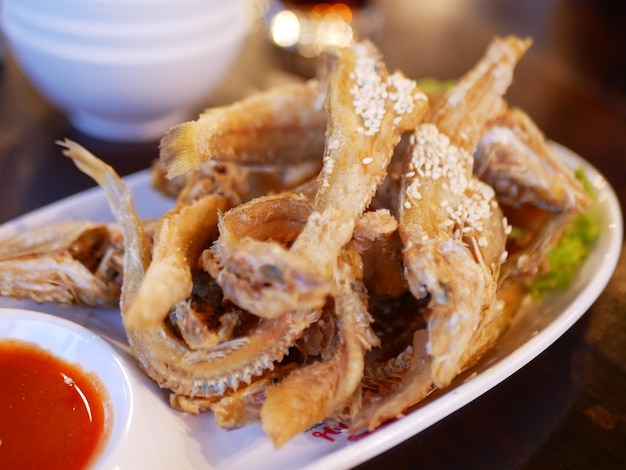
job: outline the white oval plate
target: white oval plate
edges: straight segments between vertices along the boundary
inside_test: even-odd
[[[277,451],[259,426],[250,426],[236,431],[227,431],[217,428],[210,413],[194,416],[177,412],[168,407],[167,395],[142,374],[128,352],[119,312],[76,308],[60,308],[50,305],[36,307],[73,320],[106,338],[121,350],[128,369],[135,398],[132,419],[129,430],[113,461],[118,469],[148,468],[157,469],[299,469],[308,468],[341,469],[353,467],[389,449],[442,419],[489,390],[525,365],[552,344],[584,314],[606,286],[616,266],[622,245],[622,213],[614,192],[604,177],[586,161],[565,148],[555,144],[556,152],[570,168],[583,167],[597,193],[597,203],[603,229],[601,234],[573,283],[567,290],[555,293],[521,310],[507,333],[497,345],[478,365],[456,380],[450,388],[435,395],[402,419],[390,423],[368,435],[348,436],[345,429],[321,425],[298,436]],[[113,221],[103,191],[94,188],[21,217],[0,227],[0,238],[23,229],[60,221],[68,218]],[[149,174],[145,171],[125,179],[133,190],[140,217],[157,217],[171,206],[171,202],[150,188]],[[33,307],[34,303],[0,298],[0,305]]]
[[[106,469],[111,468],[124,438],[128,430],[132,413],[132,396],[129,378],[121,359],[109,344],[96,334],[80,325],[60,317],[29,310],[8,308],[0,308],[0,340],[13,339],[35,344],[57,357],[71,364],[78,364],[84,373],[94,373],[105,386],[112,412],[110,433],[105,445],[94,466],[95,469]]]

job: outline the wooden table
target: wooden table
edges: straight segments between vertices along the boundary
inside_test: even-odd
[[[534,37],[534,46],[518,67],[516,80],[508,96],[510,102],[527,110],[549,137],[585,157],[610,180],[624,208],[626,199],[626,36],[621,30],[626,19],[620,2],[608,0],[504,0],[438,0],[434,2],[403,0],[386,0],[377,2],[385,22],[377,40],[390,69],[400,68],[411,77],[457,78],[473,64],[493,35],[512,33]],[[622,256],[611,282],[592,308],[558,341],[516,374],[457,412],[359,468],[569,468],[626,468],[626,258]],[[54,140],[66,137],[75,139],[125,174],[146,168],[158,155],[157,142],[134,144],[116,144],[98,141],[73,130],[63,115],[49,106],[32,89],[8,57],[0,73],[0,223],[93,185],[90,179],[80,174],[69,160],[62,158]],[[263,88],[282,78],[281,63],[258,33],[253,33],[231,77],[206,105],[225,103],[257,88]]]

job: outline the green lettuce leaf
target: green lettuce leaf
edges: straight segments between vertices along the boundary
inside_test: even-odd
[[[550,251],[547,258],[549,269],[547,273],[536,278],[530,285],[530,293],[534,298],[538,298],[547,292],[567,288],[571,283],[581,265],[588,255],[593,245],[600,233],[600,223],[594,211],[593,203],[587,213],[577,215],[563,234],[555,248]],[[577,178],[581,180],[587,192],[595,199],[595,193],[583,170],[579,168],[576,172]]]

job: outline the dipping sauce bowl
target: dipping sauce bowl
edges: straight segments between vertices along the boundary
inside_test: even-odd
[[[133,398],[129,377],[116,352],[106,341],[82,326],[55,316],[22,309],[0,309],[0,440],[0,462],[4,468],[53,468],[80,469],[84,468],[105,469],[111,468],[115,453],[129,429],[133,405]]]

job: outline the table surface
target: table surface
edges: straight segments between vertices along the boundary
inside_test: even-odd
[[[534,44],[517,69],[515,82],[507,95],[509,102],[526,110],[549,137],[585,157],[605,175],[617,193],[622,207],[626,205],[626,37],[623,28],[626,18],[619,0],[444,0],[433,2],[402,0],[376,1],[383,23],[376,40],[390,69],[401,68],[409,77],[457,78],[473,64],[493,35],[515,34],[533,37]],[[622,255],[612,280],[596,302],[574,326],[535,360],[483,396],[416,436],[365,464],[361,468],[626,468],[626,257]],[[0,223],[94,185],[63,157],[54,142],[65,137],[77,140],[124,175],[147,168],[158,155],[158,142],[131,144],[104,143],[73,130],[64,116],[44,101],[29,85],[8,55],[0,69],[0,201]],[[227,103],[254,90],[265,88],[284,79],[292,70],[254,30],[230,76],[204,106]]]

